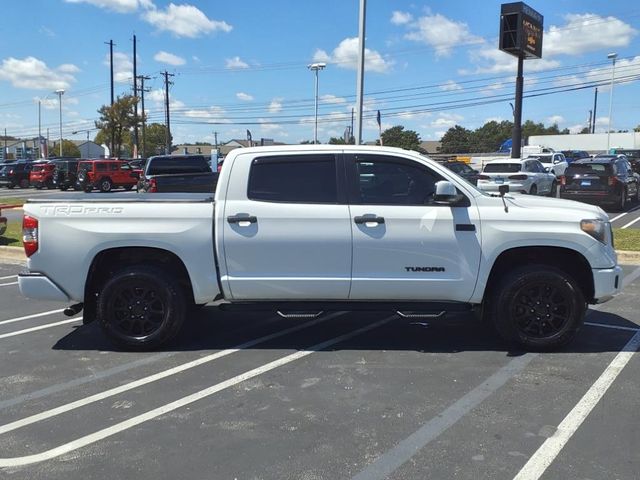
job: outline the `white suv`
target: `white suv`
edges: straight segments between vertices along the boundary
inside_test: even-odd
[[[556,177],[563,176],[568,166],[568,163],[563,153],[543,153],[543,154],[530,155],[527,159],[535,159],[540,161],[549,173],[553,173]]]
[[[509,191],[513,193],[524,193],[534,195],[553,195],[556,189],[556,178],[554,174],[545,172],[545,168],[541,162],[534,158],[528,158],[523,160],[519,159],[508,159],[491,161],[485,165],[483,171],[479,176],[477,186],[481,190],[493,192],[498,192],[501,185],[509,185]]]

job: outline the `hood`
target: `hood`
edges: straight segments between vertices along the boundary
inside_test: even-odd
[[[608,220],[609,218],[606,212],[599,207],[575,201],[556,198],[526,195],[513,195],[507,194],[505,198],[507,205],[517,207],[528,209],[535,209],[536,211],[553,213],[558,215],[567,214],[569,211],[579,213],[585,218],[600,218]]]

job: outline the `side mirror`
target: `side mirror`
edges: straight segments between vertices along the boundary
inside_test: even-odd
[[[547,174],[548,173],[550,172],[550,168],[549,167],[545,167],[544,170]]]
[[[453,184],[448,181],[439,181],[435,183],[436,189],[434,199],[435,203],[439,204],[448,205],[453,205],[459,202],[463,197],[462,195],[458,194],[456,188]]]

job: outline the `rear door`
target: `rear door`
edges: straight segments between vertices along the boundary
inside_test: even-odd
[[[351,229],[353,237],[353,273],[350,298],[356,300],[448,300],[468,301],[474,291],[480,260],[480,224],[477,209],[471,197],[465,197],[465,206],[453,207],[434,203],[435,183],[443,179],[442,175],[425,164],[409,159],[387,155],[358,154],[346,156],[350,199]]]
[[[223,233],[224,263],[221,267],[221,279],[229,287],[233,300],[348,300],[351,275],[351,227],[344,189],[344,171],[339,154],[302,153],[296,154],[239,155],[231,167],[223,213]]]

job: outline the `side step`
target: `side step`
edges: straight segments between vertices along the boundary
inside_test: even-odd
[[[323,311],[313,312],[283,312],[279,310],[276,313],[281,317],[287,319],[311,319],[316,318],[323,314]]]
[[[431,318],[429,319],[439,318],[445,315],[446,311],[434,312],[407,311],[395,311],[400,317],[410,319],[422,319]]]

